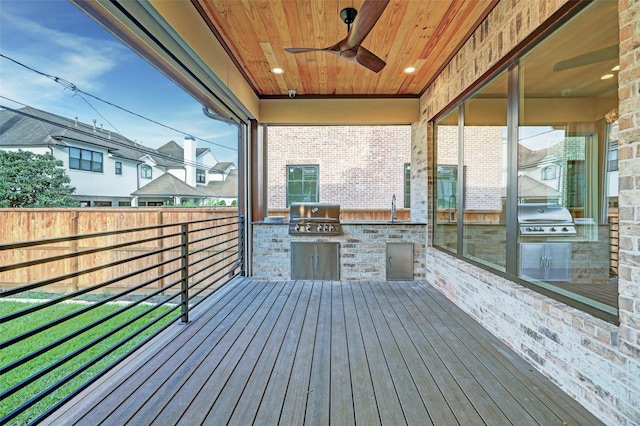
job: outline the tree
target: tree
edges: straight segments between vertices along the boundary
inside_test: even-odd
[[[76,207],[80,204],[69,196],[75,192],[75,187],[69,186],[70,179],[66,174],[61,160],[56,160],[51,154],[36,154],[26,151],[8,152],[0,150],[0,207],[11,208],[54,207]]]

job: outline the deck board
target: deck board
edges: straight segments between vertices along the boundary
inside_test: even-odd
[[[304,315],[304,321],[293,325],[301,328],[292,329],[285,343],[283,354],[292,354],[293,358],[283,357],[278,368],[274,369],[272,376],[275,384],[270,391],[278,391],[277,382],[283,381],[280,377],[289,375],[284,398],[281,408],[281,412],[273,417],[280,417],[280,423],[296,425],[302,424],[305,418],[307,403],[307,395],[311,391],[310,387],[311,367],[320,308],[320,301],[322,290],[322,283],[315,282],[306,287],[312,287],[307,309]],[[272,393],[267,392],[263,411],[269,411],[273,406],[270,402]],[[255,424],[274,424],[275,422],[261,422]],[[290,359],[290,369],[289,364],[285,364],[285,359]]]
[[[177,325],[48,417],[43,424],[159,424],[234,424],[338,424],[449,425],[458,424],[602,424],[593,416],[433,288],[422,282],[342,282],[298,281],[274,282],[245,279],[236,281],[197,310],[188,325]]]

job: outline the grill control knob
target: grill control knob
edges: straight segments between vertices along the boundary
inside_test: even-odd
[[[325,232],[328,231],[328,225],[325,224],[323,228],[323,229]]]
[[[305,229],[307,232],[310,231],[311,227],[310,223],[309,225],[308,223],[305,228]]]
[[[296,224],[294,228],[296,230],[294,231],[299,231],[300,229],[300,225],[298,224]]]
[[[548,230],[551,232],[556,232],[556,228],[554,227],[552,227]]]
[[[329,232],[333,232],[334,231],[334,227],[335,226],[331,225],[329,227]]]
[[[318,232],[322,231],[322,225],[317,225],[317,228],[316,228]]]
[[[568,232],[569,231],[568,228],[564,227],[562,229],[563,232]]]

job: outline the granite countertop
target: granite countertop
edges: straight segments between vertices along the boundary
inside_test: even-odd
[[[389,220],[352,220],[350,221],[343,221],[339,223],[343,226],[356,225],[368,225],[366,226],[375,225],[394,225],[403,226],[426,225],[426,222],[405,221],[401,220],[397,220],[392,222]],[[271,219],[271,220],[252,222],[252,224],[257,225],[289,225],[289,221],[279,221]]]

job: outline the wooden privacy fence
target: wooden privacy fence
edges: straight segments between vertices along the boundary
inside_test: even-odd
[[[88,251],[85,255],[42,263],[23,268],[0,272],[0,289],[5,290],[67,274],[97,268],[94,272],[81,274],[55,283],[40,289],[48,292],[70,292],[89,287],[116,277],[131,276],[106,287],[106,291],[115,292],[173,270],[180,253],[180,241],[179,226],[160,227],[138,230],[134,229],[234,216],[238,214],[236,208],[84,208],[80,209],[0,209],[0,244],[14,243],[97,233],[106,231],[133,230],[127,233],[79,239],[70,238],[62,242],[4,250],[0,250],[0,266],[32,261],[79,252]],[[205,259],[214,252],[218,253],[230,249],[229,233],[239,231],[234,219],[227,222],[221,220],[214,230],[209,229],[191,234],[195,250],[200,246],[208,248],[192,255],[194,261]],[[164,283],[176,279],[172,274],[157,282],[157,288],[163,287]],[[90,252],[95,248],[111,247],[109,251]],[[97,266],[113,263],[117,265],[102,269]],[[132,241],[139,241],[134,245],[126,244]],[[191,279],[197,281],[197,275]],[[146,254],[159,252],[153,255]]]

